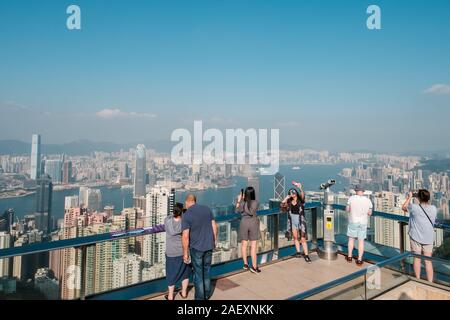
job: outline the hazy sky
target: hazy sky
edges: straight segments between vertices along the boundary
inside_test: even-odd
[[[41,132],[44,143],[58,143],[81,139],[118,142],[168,140],[174,128],[192,128],[195,119],[204,121],[206,126],[221,128],[280,128],[281,144],[295,144],[335,150],[367,149],[385,151],[429,150],[450,149],[450,2],[446,0],[420,1],[344,0],[340,1],[234,0],[132,1],[128,0],[46,1],[2,0],[0,4],[0,139],[31,140],[31,133]],[[378,4],[382,11],[382,30],[371,31],[366,28],[366,10],[369,4]],[[82,30],[69,31],[66,27],[66,9],[72,3],[81,7]]]

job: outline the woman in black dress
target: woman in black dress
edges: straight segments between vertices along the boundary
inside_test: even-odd
[[[295,257],[301,257],[300,244],[300,240],[302,245],[304,254],[303,256],[306,262],[311,263],[311,260],[308,254],[307,233],[307,224],[305,216],[304,206],[305,200],[305,195],[301,184],[297,182],[293,182],[293,185],[297,187],[300,191],[300,192],[295,188],[290,189],[287,197],[283,200],[282,205],[285,207],[287,207],[290,218],[296,253]]]

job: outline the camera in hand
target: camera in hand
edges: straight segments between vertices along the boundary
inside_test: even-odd
[[[413,191],[412,193],[412,197],[417,198],[418,196],[418,191]]]

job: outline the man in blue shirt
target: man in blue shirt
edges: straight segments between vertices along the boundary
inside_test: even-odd
[[[202,205],[196,204],[196,197],[190,193],[186,198],[185,202],[185,206],[187,210],[184,214],[182,220],[182,230],[183,258],[185,263],[192,263],[194,274],[195,300],[208,300],[211,295],[211,288],[210,273],[212,258],[212,252],[216,245],[217,233],[217,226],[210,208]]]

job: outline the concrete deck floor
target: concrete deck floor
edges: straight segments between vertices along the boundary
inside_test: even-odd
[[[315,252],[310,255],[312,260],[311,264],[306,263],[303,258],[290,258],[283,260],[261,267],[262,272],[259,274],[254,274],[248,271],[243,272],[219,279],[212,284],[214,289],[211,300],[279,300],[286,299],[297,294],[316,287],[361,269],[354,262],[350,263],[346,262],[343,255],[339,255],[337,260],[333,261],[326,261],[319,258]],[[194,295],[194,288],[190,288],[188,296],[188,299],[193,299]],[[162,294],[150,299],[164,299],[164,295]],[[362,268],[369,266],[366,262]],[[181,300],[179,294],[176,299]]]

